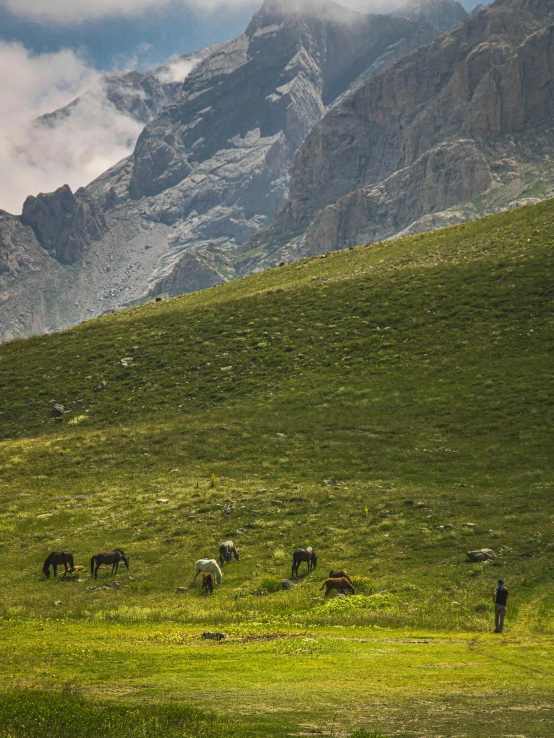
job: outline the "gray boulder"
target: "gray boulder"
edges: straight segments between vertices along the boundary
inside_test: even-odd
[[[470,551],[466,553],[467,556],[470,562],[474,563],[478,563],[486,561],[495,559],[496,555],[494,551],[490,549],[479,549],[481,550]]]

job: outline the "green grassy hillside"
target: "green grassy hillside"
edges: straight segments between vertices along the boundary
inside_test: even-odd
[[[201,701],[206,669],[217,698],[208,706],[264,734],[321,729],[338,710],[340,730],[403,731],[417,718],[421,735],[485,735],[494,716],[473,703],[499,672],[500,703],[513,711],[512,733],[541,737],[554,675],[553,636],[554,496],[552,411],[554,398],[553,201],[428,234],[318,257],[214,289],[113,314],[58,334],[0,346],[0,546],[3,580],[0,597],[6,665],[3,688],[47,689],[69,683],[93,696]],[[120,589],[103,588],[111,579],[106,569],[94,590],[88,574],[75,584],[42,580],[41,565],[50,550],[71,550],[85,567],[92,554],[117,546],[131,555],[131,569],[119,574]],[[196,558],[216,556],[219,543],[231,536],[241,551],[241,561],[224,568],[223,583],[209,599],[190,583]],[[503,667],[494,659],[490,591],[501,574],[512,592]],[[280,591],[280,579],[290,576],[291,550],[311,543],[319,554],[319,568],[290,591]],[[357,578],[358,596],[325,603],[319,588],[330,568],[341,566]],[[495,549],[498,558],[487,564],[468,564],[465,551],[483,547]],[[225,630],[231,637],[221,646],[200,643],[198,636],[205,627]],[[294,685],[302,672],[312,688],[308,707]],[[60,421],[53,416],[51,400],[68,409]],[[434,643],[423,655],[409,643]],[[427,704],[448,705],[448,719]]]

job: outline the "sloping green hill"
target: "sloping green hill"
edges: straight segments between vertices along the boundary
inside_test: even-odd
[[[235,633],[346,625],[484,632],[490,630],[490,591],[501,573],[517,594],[510,609],[510,629],[522,638],[552,635],[553,489],[554,314],[553,309],[554,201],[440,231],[311,259],[204,292],[109,315],[66,332],[0,346],[0,552],[4,558],[0,609],[7,622],[63,622],[65,627],[156,627],[225,628]],[[89,590],[86,583],[39,582],[42,562],[51,550],[70,549],[85,566],[93,553],[118,546],[131,554],[131,570],[120,575],[120,591]],[[243,553],[241,562],[225,568],[223,584],[209,600],[192,588],[179,598],[173,589],[189,585],[195,559],[217,554],[219,543],[231,535]],[[281,578],[290,575],[290,555],[295,546],[312,544],[319,554],[319,569],[290,592],[276,592]],[[360,597],[324,604],[319,588],[330,568],[338,565],[358,577]],[[464,552],[486,546],[499,554],[489,565],[469,565]],[[51,400],[70,410],[57,421]],[[45,686],[36,664],[31,685]],[[15,658],[11,673],[20,676]]]

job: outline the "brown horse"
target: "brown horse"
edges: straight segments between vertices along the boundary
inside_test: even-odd
[[[331,579],[344,578],[348,580],[351,584],[353,584],[351,579],[348,575],[344,570],[331,570],[329,574],[329,578]]]
[[[339,590],[342,594],[346,594],[346,590],[353,594],[357,593],[354,587],[344,576],[340,578],[330,578],[325,581],[320,589],[320,591],[326,588],[325,598],[327,598],[331,590],[335,589]]]
[[[73,554],[66,552],[52,552],[45,561],[43,567],[43,572],[47,578],[50,578],[50,566],[52,566],[55,578],[57,575],[57,566],[63,564],[66,572],[74,569],[74,559]]]
[[[112,575],[117,574],[119,563],[123,562],[128,570],[129,566],[129,562],[128,558],[123,551],[119,549],[115,549],[115,550],[98,554],[91,558],[91,574],[96,580],[99,567],[102,565],[112,565]]]
[[[202,588],[204,594],[212,594],[214,589],[212,575],[208,572],[203,572]]]
[[[308,566],[308,573],[315,569],[317,565],[317,556],[313,548],[310,546],[305,548],[297,549],[293,552],[292,578],[298,577],[298,571],[299,567],[302,562],[307,562]]]

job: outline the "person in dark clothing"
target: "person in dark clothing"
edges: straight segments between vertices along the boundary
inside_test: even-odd
[[[507,610],[507,602],[509,593],[504,584],[504,580],[500,579],[497,586],[494,591],[493,600],[495,604],[495,633],[502,633]]]

